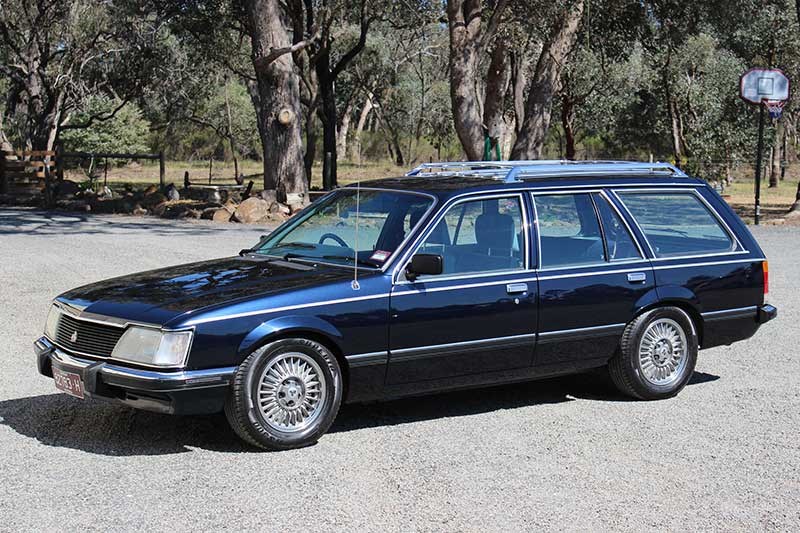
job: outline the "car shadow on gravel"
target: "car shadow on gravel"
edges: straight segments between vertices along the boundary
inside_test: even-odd
[[[502,410],[573,401],[577,399],[622,402],[637,401],[618,392],[603,370],[516,384],[466,390],[363,405],[348,405],[343,407],[329,432],[343,432],[367,428],[411,423],[433,419],[466,416]],[[719,376],[696,371],[688,385],[692,385],[718,380]]]
[[[0,423],[27,437],[33,438],[48,446],[71,448],[94,454],[113,456],[140,456],[184,453],[196,448],[212,451],[232,453],[251,452],[255,449],[241,442],[228,425],[223,415],[201,416],[172,416],[136,410],[115,404],[96,401],[83,402],[63,394],[44,395],[0,401]],[[345,432],[378,427],[413,423],[428,420],[466,416],[504,410],[573,401],[577,399],[604,401],[633,401],[617,392],[606,377],[595,372],[531,382],[439,394],[363,405],[347,405],[342,408],[330,432]],[[720,379],[715,375],[696,372],[689,384],[700,384]]]

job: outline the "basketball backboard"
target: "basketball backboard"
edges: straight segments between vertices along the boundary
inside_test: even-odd
[[[760,104],[765,100],[773,102],[789,100],[790,80],[780,69],[753,68],[744,73],[740,79],[740,96],[746,101],[753,104]]]

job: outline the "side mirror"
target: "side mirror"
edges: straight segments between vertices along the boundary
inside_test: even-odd
[[[406,278],[410,281],[415,281],[419,275],[438,275],[443,273],[443,256],[434,254],[417,254],[412,257],[411,261],[407,266],[405,272]]]

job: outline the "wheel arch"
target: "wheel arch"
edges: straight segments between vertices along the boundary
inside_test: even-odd
[[[695,300],[673,296],[661,299],[657,299],[640,306],[632,320],[634,320],[643,314],[659,307],[677,307],[686,313],[689,317],[696,331],[699,346],[702,346],[704,331],[704,322]]]
[[[299,316],[287,316],[276,318],[263,323],[251,331],[240,344],[237,351],[238,355],[243,358],[256,349],[268,343],[287,338],[302,338],[318,342],[327,348],[334,356],[339,364],[342,373],[343,391],[343,399],[347,397],[349,389],[349,368],[341,346],[342,334],[331,324],[317,317]]]

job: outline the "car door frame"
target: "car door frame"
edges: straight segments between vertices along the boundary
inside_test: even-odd
[[[450,350],[504,347],[521,346],[530,351],[530,357],[521,368],[530,368],[533,362],[537,332],[538,316],[538,280],[536,271],[532,266],[538,253],[535,249],[533,233],[534,227],[533,207],[527,190],[513,189],[492,189],[461,194],[447,200],[423,229],[399,257],[392,273],[392,284],[390,300],[390,320],[396,319],[393,299],[404,296],[396,293],[397,288],[414,284],[405,279],[404,269],[412,257],[450,210],[462,203],[500,198],[517,198],[521,211],[523,257],[524,261],[523,268],[514,270],[455,274],[439,276],[424,281],[437,284],[444,283],[446,285],[431,287],[430,292],[506,285],[509,291],[509,285],[527,283],[527,288],[519,297],[532,300],[523,303],[530,306],[533,319],[529,330],[523,334],[504,337],[485,336],[480,339],[423,346],[416,349],[392,349],[391,341],[388,347],[389,361],[387,368],[387,385],[392,386],[390,375],[393,352],[407,353],[411,355],[416,350],[423,352],[429,349]],[[480,375],[482,373],[472,373],[445,379],[459,379],[460,377]],[[484,372],[491,373],[499,370],[495,369]]]
[[[614,200],[616,200],[605,185],[589,186],[578,188],[561,188],[557,187],[527,190],[533,207],[537,255],[536,271],[539,279],[539,322],[534,366],[541,372],[558,369],[562,367],[574,370],[585,366],[589,368],[595,366],[606,357],[610,357],[614,353],[606,353],[605,346],[600,344],[604,340],[610,348],[636,313],[652,299],[656,299],[655,278],[651,256],[636,230],[631,226],[626,213]],[[545,195],[575,195],[577,194],[597,194],[603,197],[622,221],[640,254],[640,258],[615,261],[606,261],[592,264],[550,268],[542,268],[541,230],[535,197]],[[631,309],[629,320],[624,322],[616,321],[607,324],[585,325],[574,327],[553,329],[546,322],[545,282],[556,279],[561,279],[630,274],[638,274],[643,271],[646,275],[647,291]],[[582,344],[589,350],[593,350],[592,357],[554,362],[545,356],[550,344],[560,344],[566,348],[573,344],[577,347]],[[606,237],[600,214],[592,198],[594,210],[600,229],[605,254],[606,246]]]

